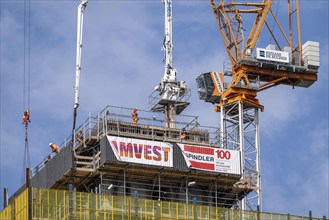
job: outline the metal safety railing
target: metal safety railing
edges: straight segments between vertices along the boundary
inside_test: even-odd
[[[174,202],[143,199],[135,197],[129,197],[115,196],[108,194],[96,194],[81,192],[61,190],[30,188],[31,192],[27,189],[8,205],[5,209],[0,212],[0,219],[4,220],[19,219],[33,219],[37,220],[42,219],[63,220],[76,219],[85,220],[89,219],[98,220],[111,220],[122,219],[131,220],[135,219],[148,220],[157,220],[161,219],[172,220],[215,220],[219,219],[226,220],[318,220],[328,220],[325,216],[321,218],[308,217],[285,214],[262,212],[247,211],[194,204],[190,204]]]
[[[187,139],[190,141],[212,145],[219,144],[219,127],[201,126],[198,122],[197,116],[177,115],[176,119],[175,128],[165,128],[166,121],[163,114],[159,113],[142,110],[138,110],[138,117],[139,119],[137,124],[132,123],[131,108],[127,108],[111,106],[107,106],[99,115],[99,117],[103,122],[103,129],[102,134],[107,134],[112,130],[111,134],[115,134],[119,136],[123,133],[127,134],[128,133],[134,134],[138,128],[141,132],[139,134],[148,136],[152,139],[165,141],[169,139],[178,142],[182,142],[181,135],[183,130],[189,132]]]
[[[153,106],[154,105],[158,103],[161,99],[162,98],[160,94],[159,95],[159,91],[155,90],[154,90],[149,97],[149,104]],[[176,101],[179,102],[186,102],[190,99],[191,95],[191,91],[190,89],[186,89],[185,93],[183,95],[178,97]]]
[[[34,176],[45,167],[47,163],[51,158],[53,153],[50,153],[38,164],[33,168],[30,171],[30,178],[32,178]],[[72,137],[71,135],[65,139],[64,140],[59,146],[60,149],[62,149],[66,147],[71,147],[72,145]]]

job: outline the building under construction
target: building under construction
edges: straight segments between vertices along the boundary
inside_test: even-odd
[[[184,116],[179,116],[176,123],[177,128],[166,128],[163,115],[152,112],[139,110],[139,123],[134,125],[130,113],[131,109],[108,106],[95,117],[88,118],[81,126],[76,129],[76,136],[81,130],[83,135],[72,146],[71,137],[62,143],[60,152],[51,159],[47,157],[38,165],[29,172],[30,178],[9,200],[9,205],[1,213],[1,219],[154,219],[310,219],[306,217],[240,210],[238,205],[244,197],[253,190],[257,189],[257,185],[249,175],[241,176],[240,155],[238,151],[220,148],[221,143],[218,128],[204,127],[199,124],[196,117]]]
[[[182,115],[183,110],[189,105],[190,92],[183,81],[177,81],[172,62],[172,0],[164,0],[165,8],[165,38],[163,47],[165,52],[165,71],[160,83],[150,97],[151,111],[132,108],[109,106],[93,117],[89,117],[82,125],[75,127],[79,98],[79,86],[82,37],[83,14],[88,0],[82,0],[78,10],[78,32],[74,120],[72,134],[60,145],[58,153],[52,157],[48,156],[32,169],[27,169],[26,183],[13,195],[5,200],[5,208],[0,214],[0,219],[243,219],[313,219],[306,217],[261,212],[261,194],[258,110],[263,111],[263,107],[256,98],[257,93],[280,84],[303,87],[310,87],[317,79],[317,71],[319,67],[319,43],[310,41],[302,45],[298,38],[298,46],[294,48],[292,38],[285,36],[288,47],[281,47],[278,42],[263,49],[255,47],[262,28],[266,23],[267,15],[271,13],[277,23],[281,27],[271,9],[272,0],[264,0],[259,3],[235,3],[227,4],[223,1],[210,1],[229,57],[229,64],[224,69],[223,73],[213,72],[201,74],[197,79],[199,99],[215,104],[215,109],[221,116],[220,127],[209,127],[199,124],[198,117]],[[242,30],[242,13],[256,13],[256,18],[249,35],[245,41]],[[299,22],[298,0],[295,8],[290,9],[290,0],[288,0],[289,18],[296,14]],[[224,76],[233,78],[230,83],[224,82]]]

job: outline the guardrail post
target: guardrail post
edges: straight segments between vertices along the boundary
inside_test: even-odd
[[[97,141],[99,141],[100,137],[100,114],[98,114],[97,117]]]
[[[89,139],[91,136],[91,113],[89,113],[89,126],[88,130],[89,134]]]
[[[8,205],[8,188],[4,188],[4,201],[3,208],[6,208]]]
[[[119,121],[119,116],[117,116],[117,135],[120,136],[120,129],[119,124],[120,126]]]
[[[107,117],[108,116],[104,115],[104,120],[105,126],[104,128],[105,132],[104,130],[105,133],[105,137],[108,133],[108,126]]]

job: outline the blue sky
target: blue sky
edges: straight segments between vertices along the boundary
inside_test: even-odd
[[[320,42],[321,64],[318,75],[319,80],[308,89],[281,86],[262,92],[258,96],[265,109],[260,115],[262,184],[263,190],[263,210],[268,212],[287,213],[307,216],[309,210],[313,210],[313,216],[329,216],[328,187],[328,14],[328,0],[312,1],[300,0],[303,43],[309,40]],[[163,50],[162,52],[164,7],[160,0],[138,1],[96,1],[90,0],[86,10],[83,41],[80,105],[78,112],[78,124],[82,123],[90,114],[95,115],[107,105],[113,105],[149,109],[148,96],[159,82],[163,74]],[[77,8],[80,1],[67,0],[59,1],[38,1],[30,0],[30,95],[31,123],[29,129],[31,164],[35,167],[49,152],[48,142],[61,143],[70,133],[72,126],[72,115],[74,99],[75,61]],[[1,0],[0,15],[0,50],[1,54],[0,109],[1,128],[0,141],[1,147],[0,200],[3,205],[3,187],[8,187],[10,194],[16,191],[21,184],[23,161],[25,129],[21,124],[21,116],[26,107],[24,101],[24,1]],[[201,125],[219,126],[219,115],[213,111],[212,105],[198,100],[195,79],[199,74],[210,71],[221,71],[223,62],[227,56],[208,0],[190,1],[178,1],[174,2],[174,67],[178,70],[178,80],[185,80],[192,91],[191,105],[183,112],[189,115],[198,115]],[[278,14],[283,13],[286,7],[286,1],[274,1],[275,7],[279,7]],[[265,47],[269,42],[263,36],[258,47]],[[281,20],[287,17],[283,14]]]

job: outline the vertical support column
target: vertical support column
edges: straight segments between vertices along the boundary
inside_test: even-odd
[[[161,179],[160,174],[161,176],[161,171],[158,176],[158,195],[157,210],[157,215],[158,219],[161,219]]]
[[[28,220],[32,220],[32,194],[31,190],[30,175],[30,168],[26,168],[26,189],[28,190],[27,194],[28,192]]]
[[[223,148],[227,148],[227,143],[226,134],[225,123],[224,119],[225,109],[223,106],[220,106],[220,134],[220,140]]]
[[[8,188],[4,188],[4,192],[3,197],[4,195],[4,200],[3,209],[7,207],[8,205]]]
[[[190,216],[189,209],[189,197],[188,192],[189,194],[188,189],[188,178],[187,176],[185,180],[186,188],[186,213],[185,213],[187,217],[187,220],[189,219],[189,214]]]
[[[216,205],[215,203],[216,211],[217,211],[218,198],[217,193],[217,180],[216,178],[215,187],[215,201]]]
[[[260,160],[261,162],[260,153],[260,144],[259,125],[259,109],[255,108],[255,129],[256,129],[255,133],[255,138],[256,156],[256,165],[257,179],[256,177],[257,183],[257,189],[256,191],[258,196],[257,207],[258,212],[262,212],[262,201],[261,182],[261,175]]]
[[[186,189],[186,204],[188,204],[188,184],[187,180],[188,182],[187,177],[185,181]]]
[[[100,115],[98,112],[97,119],[97,141],[101,140],[100,139],[100,132],[101,134],[100,129]]]
[[[174,104],[172,103],[173,104],[168,104],[166,107],[165,111],[166,117],[166,127],[169,128],[176,128],[176,109]]]
[[[123,194],[124,192],[124,203],[126,203],[126,177],[125,168],[124,170],[123,176],[124,178],[124,187],[123,192],[124,190]]]
[[[159,173],[158,178],[158,192],[159,196],[158,194],[158,199],[160,202],[161,198],[161,176],[160,178],[161,173]]]
[[[29,188],[30,186],[30,168],[26,168],[26,188]]]
[[[244,167],[245,161],[244,142],[244,117],[243,104],[240,100],[238,103],[239,117],[239,133],[238,137],[239,139],[238,150],[240,151],[241,159],[241,169],[242,179],[244,179],[245,169],[245,165]],[[242,210],[246,210],[246,198],[247,197],[243,198],[241,206]]]
[[[309,220],[312,220],[312,211],[310,209],[309,214]]]

